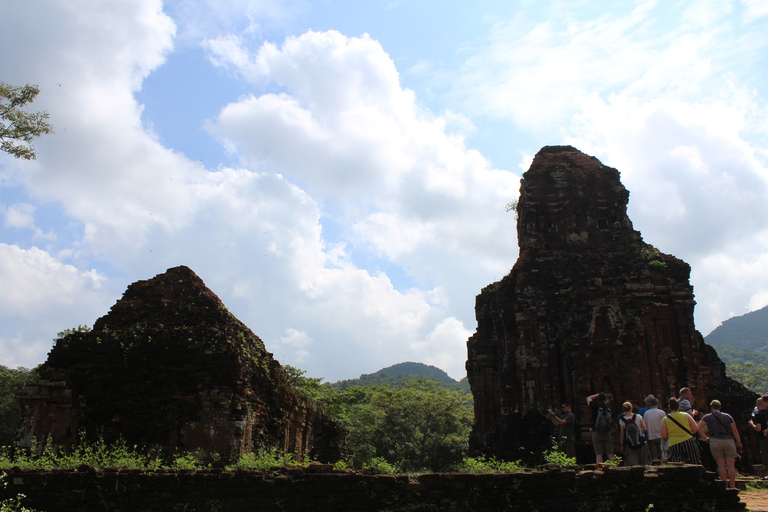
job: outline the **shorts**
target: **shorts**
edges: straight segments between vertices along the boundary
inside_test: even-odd
[[[737,454],[736,446],[733,438],[724,439],[714,438],[710,438],[709,443],[710,451],[714,459],[732,458],[736,458]]]
[[[592,431],[592,437],[593,447],[596,455],[601,455],[605,454],[610,455],[614,454],[614,446],[612,434],[611,432],[602,432]]]

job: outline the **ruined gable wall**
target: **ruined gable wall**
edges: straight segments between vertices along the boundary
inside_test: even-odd
[[[273,446],[288,451],[317,455],[325,460],[337,460],[345,454],[345,433],[309,401],[292,391],[287,373],[265,348],[263,342],[228,311],[221,302],[189,268],[179,266],[150,280],[133,283],[105,317],[98,319],[92,331],[71,333],[57,342],[40,371],[43,381],[26,389],[21,399],[25,412],[22,441],[29,446],[33,438],[50,439],[57,444],[76,443],[79,433],[113,442],[121,438],[132,444],[161,448],[168,453],[200,450],[210,458],[222,457],[232,459],[259,448]]]
[[[689,280],[689,265],[646,244],[625,213],[629,195],[619,180],[619,172],[568,146],[542,149],[521,181],[521,194],[517,208],[520,255],[509,276],[483,289],[476,301],[477,331],[468,341],[468,377],[475,400],[475,424],[470,442],[471,450],[515,458],[549,447],[550,427],[545,415],[548,408],[558,407],[563,400],[572,404],[585,439],[592,419],[585,398],[602,390],[613,395],[613,412],[617,415],[626,399],[641,407],[643,398],[651,392],[663,402],[685,385],[695,390],[695,407],[703,411],[713,397],[723,401],[725,410],[738,417],[744,404],[754,403],[754,395],[726,381],[724,366],[713,351],[707,349],[693,323],[694,296]],[[722,395],[727,387],[731,396]]]

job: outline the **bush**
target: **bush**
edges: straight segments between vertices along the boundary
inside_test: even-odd
[[[375,474],[384,474],[389,475],[397,473],[397,468],[391,464],[387,462],[384,458],[380,457],[374,457],[364,466],[363,471],[368,473]]]
[[[311,461],[306,461],[294,454],[282,452],[273,446],[272,448],[267,449],[263,449],[257,452],[242,454],[236,463],[226,466],[225,469],[231,471],[242,469],[267,471],[273,467],[292,466],[301,466],[308,465]]]
[[[456,471],[462,473],[476,474],[487,473],[506,473],[523,471],[524,467],[521,461],[502,461],[492,457],[487,457],[483,455],[476,457],[466,457],[462,460],[461,464],[457,466]]]

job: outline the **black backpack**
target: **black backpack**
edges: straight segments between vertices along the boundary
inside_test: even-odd
[[[623,421],[625,425],[624,432],[626,445],[632,448],[639,448],[644,444],[646,440],[636,422],[636,414],[633,414],[632,419],[628,420],[622,416],[621,420]]]
[[[595,424],[595,432],[610,432],[612,420],[611,419],[611,409],[608,407],[599,407]]]

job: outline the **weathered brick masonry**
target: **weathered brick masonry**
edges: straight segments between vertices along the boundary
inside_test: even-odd
[[[132,511],[153,512],[189,511],[206,512],[246,512],[300,511],[327,512],[440,511],[464,512],[533,511],[542,512],[567,510],[597,512],[604,511],[645,512],[651,503],[654,512],[687,510],[740,511],[745,509],[736,490],[726,490],[725,484],[699,466],[684,466],[649,468],[638,467],[601,471],[530,472],[526,473],[470,475],[462,474],[430,474],[418,476],[375,476],[331,471],[329,466],[317,466],[306,469],[291,469],[279,473],[206,471],[156,472],[125,471],[99,472],[93,470],[48,472],[12,471],[6,475],[7,487],[0,491],[0,496],[7,498],[20,492],[26,494],[25,505],[44,512]]]
[[[662,406],[685,385],[695,392],[694,407],[702,412],[712,399],[719,399],[741,428],[747,455],[758,453],[745,427],[757,395],[726,376],[725,367],[713,348],[706,345],[694,324],[694,297],[688,264],[645,243],[627,215],[629,193],[620,181],[619,171],[567,145],[542,148],[521,180],[517,228],[520,255],[508,276],[484,288],[476,300],[477,331],[468,341],[468,379],[474,396],[475,422],[470,441],[470,450],[515,460],[550,447],[550,430],[545,411],[566,401],[571,404],[586,441],[592,418],[584,398],[601,391],[611,394],[615,415],[626,400],[641,408],[644,397],[651,392],[662,400]],[[592,448],[582,445],[580,453],[588,456]]]
[[[270,446],[289,452],[307,454],[326,463],[339,460],[346,455],[346,433],[311,402],[292,390],[287,373],[266,349],[262,340],[226,309],[221,301],[191,269],[180,265],[149,280],[133,283],[108,314],[97,320],[91,332],[73,332],[57,341],[39,372],[43,380],[25,388],[19,396],[24,410],[21,445],[30,447],[35,439],[65,446],[77,442],[81,431],[90,439],[103,438],[108,444],[123,438],[127,443],[156,448],[172,456],[178,451],[196,452],[211,460],[222,458],[235,461],[240,455]]]

